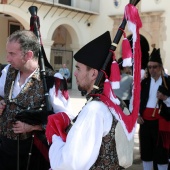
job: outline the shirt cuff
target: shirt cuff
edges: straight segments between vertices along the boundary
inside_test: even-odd
[[[170,107],[170,97],[167,98],[167,99],[163,101],[166,105],[168,107]]]

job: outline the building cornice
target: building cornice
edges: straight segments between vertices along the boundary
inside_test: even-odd
[[[155,16],[159,16],[163,15],[164,11],[153,11],[151,12],[140,12],[139,14],[142,19],[142,17]],[[113,14],[115,15],[111,14],[108,16],[111,17],[113,20],[118,19],[122,19],[124,14],[119,14],[117,15]]]

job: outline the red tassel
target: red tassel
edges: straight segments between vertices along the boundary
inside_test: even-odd
[[[111,71],[110,78],[109,79],[111,83],[112,89],[116,89],[120,88],[120,80],[121,80],[119,67],[117,62],[115,61],[113,61],[111,67]]]
[[[122,65],[123,67],[132,66],[132,52],[130,44],[127,38],[124,38],[122,44],[122,54],[123,64]]]

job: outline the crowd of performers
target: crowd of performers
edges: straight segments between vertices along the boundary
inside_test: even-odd
[[[139,136],[140,142],[140,152],[144,170],[152,170],[153,166],[155,170],[167,170],[170,156],[170,78],[163,73],[163,65],[160,53],[160,49],[153,49],[147,66],[148,72],[148,76],[142,80],[138,74],[140,71],[140,66],[139,59],[135,55],[140,56],[139,40],[135,40],[134,57],[132,97],[128,108],[123,100],[117,97],[114,92],[114,88],[117,88],[116,71],[117,65],[114,52],[111,48],[111,39],[109,30],[91,41],[81,48],[74,56],[76,68],[74,74],[79,91],[86,91],[87,102],[79,113],[73,113],[67,86],[67,81],[59,72],[55,73],[52,68],[45,66],[46,73],[45,78],[48,91],[48,103],[43,94],[47,95],[44,89],[44,79],[42,79],[42,69],[39,63],[39,58],[41,45],[33,31],[23,30],[12,33],[7,40],[6,47],[6,57],[8,64],[2,71],[0,81],[0,170],[95,170],[100,169],[107,170],[121,170],[131,166],[133,162],[133,150],[134,146],[133,139],[137,123],[140,124]],[[142,26],[139,20],[136,24],[136,31]],[[107,58],[107,64],[104,69],[102,64],[106,63]],[[47,110],[47,104],[49,109],[51,111]]]

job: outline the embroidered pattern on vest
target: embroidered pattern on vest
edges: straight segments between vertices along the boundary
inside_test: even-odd
[[[115,129],[118,122],[113,116],[113,120],[111,129],[109,133],[104,137],[103,137],[101,146],[98,158],[94,165],[89,169],[91,170],[120,170],[122,169],[119,165],[118,157],[116,149],[115,136]]]
[[[1,119],[2,121],[0,125],[0,135],[6,136],[7,138],[16,140],[17,138],[17,134],[14,133],[12,129],[12,121],[15,117],[16,114],[28,108],[32,109],[36,109],[41,107],[42,103],[43,104],[45,105],[44,94],[43,83],[40,79],[40,73],[39,69],[36,70],[32,76],[25,85],[22,89],[18,96],[10,101],[9,100],[9,95],[11,87],[13,81],[15,81],[16,76],[15,72],[16,70],[14,68],[10,67],[9,68],[6,79],[5,86],[5,90],[4,88],[5,94],[4,99],[6,103],[7,103],[6,108],[3,113]],[[20,135],[20,139],[24,139],[29,137],[32,135],[29,133],[27,134],[22,134]],[[53,75],[53,71],[49,70],[51,69],[46,68],[47,70],[48,75]]]

